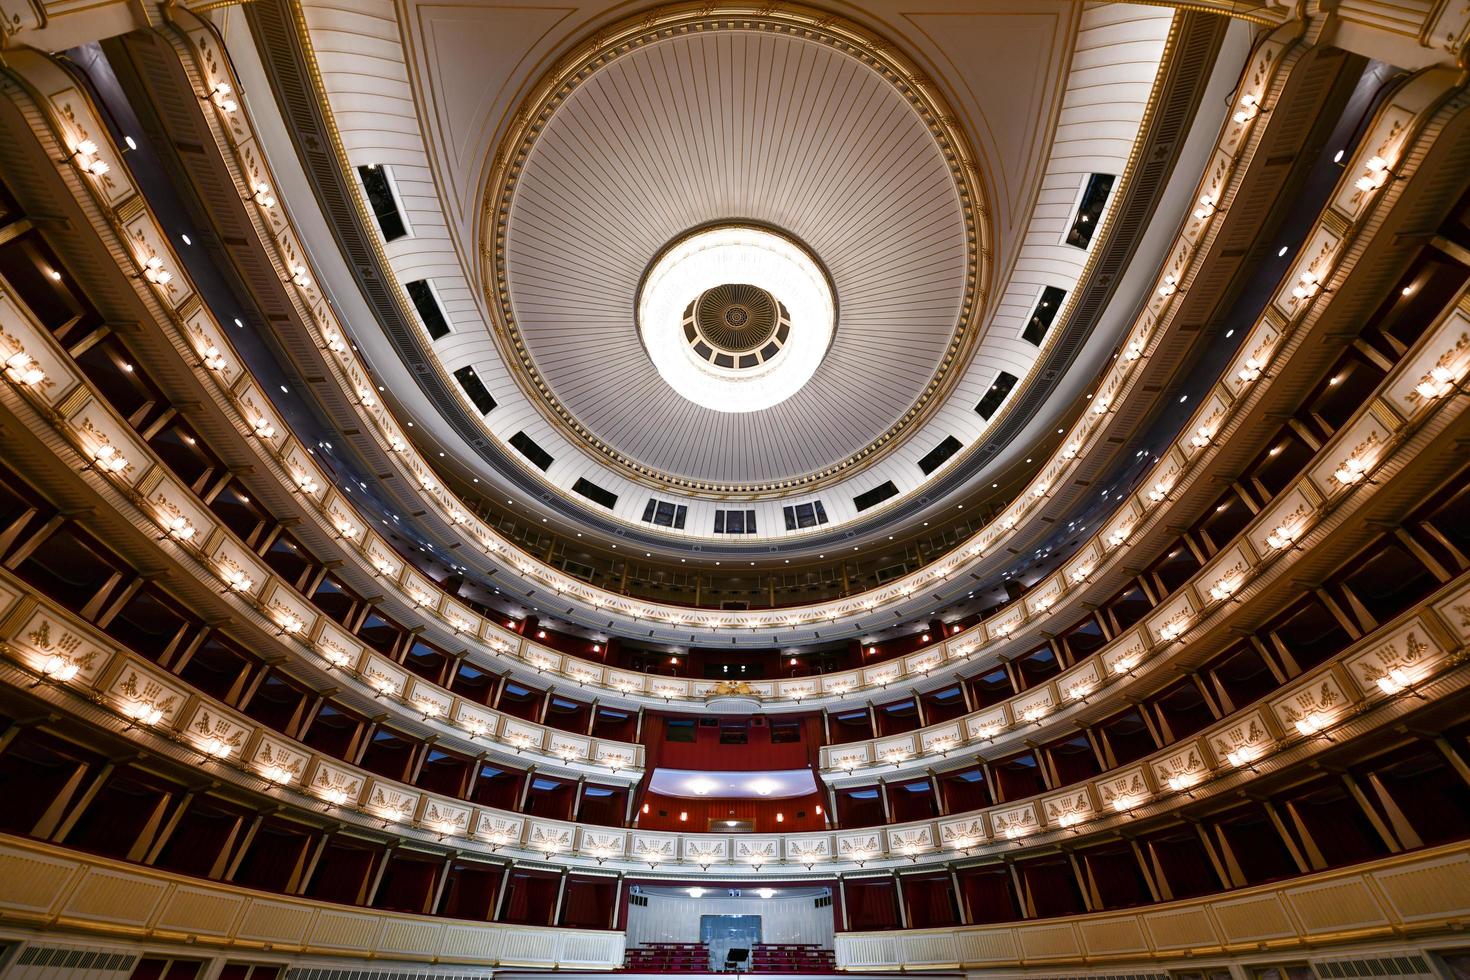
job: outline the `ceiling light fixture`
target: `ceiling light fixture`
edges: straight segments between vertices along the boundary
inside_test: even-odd
[[[720,412],[754,412],[775,406],[797,392],[815,373],[830,345],[836,323],[836,306],[830,282],[814,258],[796,242],[775,232],[751,226],[733,225],[705,229],[678,240],[661,254],[644,277],[638,301],[638,326],[644,346],[663,379],[687,400]],[[723,367],[698,355],[685,337],[685,312],[707,291],[732,284],[751,285],[775,298],[789,314],[791,335],[777,355],[748,368]]]

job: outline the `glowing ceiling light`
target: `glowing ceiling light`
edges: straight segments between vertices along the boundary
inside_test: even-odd
[[[722,412],[751,412],[766,409],[789,398],[810,379],[828,351],[835,326],[835,304],[828,280],[813,258],[797,243],[775,232],[748,226],[722,226],[691,234],[665,251],[645,275],[638,302],[638,324],[645,349],[664,380],[681,395],[703,407]],[[745,369],[720,368],[696,354],[683,333],[684,312],[705,291],[728,284],[749,284],[773,296],[788,311],[792,330],[785,346],[769,360]]]

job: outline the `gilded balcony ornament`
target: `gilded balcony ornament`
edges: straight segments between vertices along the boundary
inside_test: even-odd
[[[759,710],[763,698],[748,682],[741,680],[723,680],[716,683],[705,696],[706,706],[717,711],[741,712]]]

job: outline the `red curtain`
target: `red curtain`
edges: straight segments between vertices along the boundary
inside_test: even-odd
[[[616,888],[616,881],[605,878],[582,878],[570,876],[567,883],[563,904],[561,921],[557,925],[576,928],[606,929],[611,927],[611,922],[614,911],[612,907]]]
[[[901,880],[911,928],[927,928],[960,924],[951,880],[947,874],[941,875],[905,876]]]
[[[551,925],[551,918],[554,912],[558,888],[558,876],[551,874],[535,874],[515,871],[512,875],[500,921],[513,924],[542,926]]]
[[[1012,884],[1010,871],[1004,866],[961,868],[958,875],[972,924],[979,924],[1014,921],[1022,918],[1020,907]]]
[[[896,887],[890,878],[881,878],[849,880],[845,883],[846,903],[850,930],[856,931],[897,928],[899,924],[896,901]]]

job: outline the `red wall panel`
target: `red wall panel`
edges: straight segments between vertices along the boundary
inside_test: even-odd
[[[816,810],[823,805],[820,795],[815,793],[804,796],[779,799],[736,799],[678,798],[649,793],[643,798],[650,812],[637,814],[637,826],[645,829],[693,832],[722,829],[710,826],[710,821],[729,820],[754,820],[756,833],[772,833],[786,831],[819,830],[825,827],[825,817]],[[679,819],[681,813],[687,813],[688,818],[685,822]],[[778,813],[785,818],[781,821],[775,820]],[[803,819],[796,816],[800,812],[807,814]],[[660,817],[661,810],[668,816]]]

